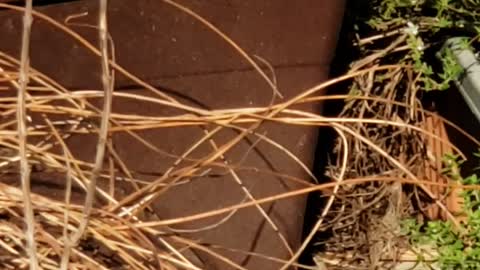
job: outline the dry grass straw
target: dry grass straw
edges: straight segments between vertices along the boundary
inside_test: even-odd
[[[30,270],[38,269],[38,263],[35,238],[35,226],[34,215],[30,195],[31,191],[30,174],[30,170],[27,157],[27,148],[26,105],[27,86],[29,82],[29,59],[30,39],[32,20],[32,0],[27,0],[25,4],[26,7],[24,12],[23,23],[21,56],[19,72],[19,83],[17,99],[17,127],[19,148],[20,170],[24,207],[24,217],[27,228],[25,234],[26,241],[27,245],[26,249],[29,257],[30,265]]]
[[[20,61],[0,51],[0,88],[8,94],[0,97],[1,117],[6,120],[0,124],[0,169],[22,176],[22,189],[0,183],[0,258],[0,269],[84,269],[111,269],[121,266],[127,269],[205,269],[185,258],[185,249],[205,252],[236,269],[246,268],[219,253],[223,247],[205,246],[188,239],[169,234],[170,226],[225,214],[228,214],[218,223],[189,232],[208,230],[222,225],[240,209],[251,207],[257,209],[281,240],[290,257],[287,261],[247,251],[234,251],[282,264],[281,269],[299,265],[295,261],[317,232],[359,219],[357,201],[369,198],[361,207],[368,205],[369,212],[378,211],[377,203],[384,203],[388,195],[396,194],[397,201],[388,204],[400,204],[402,183],[418,188],[440,206],[435,194],[428,192],[424,185],[448,186],[444,183],[431,183],[418,174],[420,169],[416,161],[422,159],[421,138],[443,139],[421,128],[421,115],[430,114],[422,109],[414,98],[399,101],[388,95],[394,95],[396,86],[391,84],[387,96],[374,93],[369,79],[374,73],[382,72],[400,82],[399,75],[411,67],[395,65],[362,67],[343,76],[303,90],[299,89],[299,95],[290,99],[278,101],[276,97],[281,95],[274,77],[270,78],[255,60],[220,30],[188,8],[168,0],[163,1],[190,15],[227,42],[246,61],[253,67],[272,89],[272,103],[265,107],[207,110],[183,104],[130,73],[115,62],[113,44],[109,51],[106,10],[107,0],[101,0],[97,29],[99,34],[100,50],[64,24],[33,10],[29,0],[25,8],[0,3],[0,7],[23,12],[25,17],[23,35],[22,56]],[[334,128],[339,135],[339,161],[332,167],[331,176],[334,182],[321,185],[272,171],[257,171],[304,184],[304,188],[264,198],[255,198],[243,184],[238,171],[257,169],[228,163],[224,155],[246,137],[254,137],[277,148],[294,161],[314,179],[316,178],[302,161],[287,149],[267,136],[256,132],[257,128],[267,121],[285,125],[328,126]],[[102,90],[85,89],[72,92],[34,68],[29,68],[28,55],[31,15],[55,27],[77,41],[98,57],[102,67]],[[188,216],[161,220],[142,220],[144,210],[150,207],[151,203],[173,186],[188,183],[188,179],[207,173],[211,167],[226,169],[246,196],[241,203]],[[331,192],[328,202],[315,227],[299,248],[291,247],[285,237],[263,208],[263,204],[310,193],[316,191]],[[147,148],[161,155],[167,155],[177,159],[163,176],[153,181],[135,178],[111,146],[109,135],[120,132],[127,133]],[[203,129],[204,135],[183,154],[176,156],[159,149],[136,132],[182,126],[194,126]],[[64,174],[66,180],[65,201],[60,201],[32,193],[29,187],[29,166],[41,166],[51,171]],[[116,98],[174,108],[184,112],[173,116],[152,116],[111,112],[111,102]],[[95,163],[74,158],[66,142],[74,134],[99,134]],[[326,101],[332,99],[347,99],[349,106],[341,117],[326,117],[294,108],[297,104]],[[355,96],[322,96],[322,92],[325,88],[346,80],[352,80],[373,92]],[[114,91],[114,72],[118,72],[156,95],[150,96]],[[114,172],[122,172],[135,191],[125,197],[116,197]],[[225,129],[236,130],[239,135],[221,146],[213,140],[214,135]],[[83,206],[71,202],[71,190],[73,186],[80,186],[87,196]],[[202,158],[192,158],[191,154],[204,143],[210,145],[212,153]],[[93,98],[104,98],[103,109],[98,109],[88,101]],[[107,179],[111,186],[105,188],[97,185],[97,179]],[[41,115],[40,124],[32,122],[28,114]],[[400,142],[405,149],[397,151],[389,140]],[[351,198],[351,190],[368,194]],[[399,208],[393,208],[395,219],[401,214]],[[62,155],[52,151],[57,145],[62,149]],[[96,119],[101,119],[99,127],[91,124]],[[26,140],[26,134],[34,139],[35,143]],[[266,65],[265,61],[257,57],[261,65]],[[371,168],[372,161],[379,165],[375,168]],[[19,96],[10,95],[16,89]],[[307,266],[300,266],[306,269],[315,269]]]
[[[326,232],[331,236],[320,243],[324,251],[316,256],[319,265],[328,265],[328,269],[393,269],[404,260],[412,260],[404,254],[416,254],[402,233],[401,222],[404,218],[419,217],[420,223],[424,219],[448,219],[460,230],[460,218],[456,215],[460,208],[458,189],[441,187],[454,185],[453,181],[443,174],[443,159],[446,154],[456,154],[465,160],[465,155],[454,145],[450,142],[446,133],[445,126],[456,129],[478,145],[478,141],[435,113],[424,110],[418,94],[420,90],[419,75],[408,69],[399,66],[388,70],[371,70],[355,77],[349,88],[350,92],[342,112],[339,117],[344,119],[345,137],[340,137],[334,151],[336,160],[331,162],[328,174],[330,178],[338,181],[344,178],[359,178],[375,176],[396,178],[425,179],[428,184],[418,183],[412,186],[400,181],[388,183],[374,181],[359,185],[344,185],[330,192],[335,199],[333,204],[327,204],[328,214],[326,218],[329,222],[315,228],[322,232]],[[366,67],[379,66],[383,58],[405,46],[406,39],[404,33],[398,31],[389,35],[391,43],[352,64],[350,73]],[[365,43],[373,38],[364,38],[357,43]],[[429,257],[426,253],[421,257]]]

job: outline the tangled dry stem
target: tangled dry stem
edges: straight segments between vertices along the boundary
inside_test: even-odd
[[[371,176],[391,177],[401,179],[408,177],[423,179],[433,182],[448,183],[447,177],[442,174],[443,164],[443,155],[455,153],[465,157],[448,139],[442,126],[452,124],[441,119],[437,114],[425,111],[420,100],[418,75],[402,67],[382,71],[374,70],[355,77],[349,89],[350,98],[346,99],[344,108],[339,117],[346,119],[359,119],[343,125],[351,131],[346,133],[347,143],[343,139],[339,139],[334,152],[337,158],[329,165],[328,174],[331,179],[343,178],[344,165],[348,164],[345,175],[348,178],[359,178]],[[369,182],[361,185],[342,185],[340,189],[332,191],[336,199],[329,212],[328,223],[318,229],[331,235],[318,244],[324,248],[317,259],[320,263],[330,265],[329,269],[392,269],[395,265],[410,248],[407,240],[401,232],[401,221],[406,218],[417,217],[432,219],[448,219],[455,224],[459,224],[458,219],[451,213],[457,205],[452,205],[447,198],[454,196],[444,189],[421,184],[413,185],[398,182],[392,183]],[[390,34],[392,42],[384,49],[371,54],[353,64],[351,71],[366,67],[377,66],[385,56],[403,46],[406,39],[403,33],[398,31]],[[377,119],[379,122],[365,122],[360,119]],[[348,154],[347,163],[343,158]]]
[[[22,176],[27,185],[26,171],[32,166],[63,174],[67,180],[65,198],[63,202],[5,184],[0,184],[0,268],[5,269],[22,269],[28,266],[50,269],[111,269],[120,266],[132,269],[203,269],[189,260],[177,246],[182,245],[191,250],[206,252],[236,269],[246,269],[216,251],[222,247],[204,246],[192,240],[169,234],[170,226],[223,214],[229,219],[240,208],[255,207],[276,232],[292,256],[288,261],[253,253],[248,255],[283,264],[283,269],[299,265],[295,261],[317,232],[330,229],[334,235],[327,242],[328,252],[350,254],[351,250],[361,251],[343,260],[350,264],[376,263],[385,258],[378,254],[393,253],[401,246],[397,240],[398,220],[412,210],[412,198],[405,198],[403,189],[424,185],[422,173],[426,150],[423,146],[426,138],[442,140],[419,125],[429,113],[423,111],[412,88],[404,87],[412,82],[403,77],[410,67],[396,65],[359,68],[354,72],[302,91],[299,95],[290,99],[264,107],[221,110],[206,110],[182,104],[119,66],[107,52],[106,1],[102,0],[99,22],[100,51],[68,27],[38,12],[0,3],[0,7],[29,13],[51,24],[80,42],[86,49],[100,57],[103,73],[103,89],[70,91],[35,69],[28,70],[28,55],[19,60],[0,52],[0,88],[8,94],[0,98],[1,115],[0,132],[0,167],[5,175]],[[236,171],[253,169],[226,162],[224,155],[244,138],[250,136],[276,147],[314,178],[306,165],[287,149],[264,134],[257,133],[256,129],[266,120],[286,125],[330,126],[338,132],[340,140],[337,150],[339,160],[331,167],[330,176],[337,182],[315,186],[306,180],[267,171],[261,173],[276,174],[288,180],[303,183],[305,188],[265,198],[253,198]],[[245,194],[245,199],[239,204],[194,215],[163,220],[143,219],[152,201],[174,186],[185,184],[191,179],[207,173],[213,167],[221,168],[231,175]],[[298,249],[291,248],[273,220],[263,211],[262,204],[321,190],[331,190],[328,204],[313,230]],[[151,182],[135,178],[112,147],[107,134],[126,133],[149,149],[177,159],[163,176]],[[139,135],[137,131],[196,125],[203,130],[205,135],[180,156],[173,155],[158,148]],[[109,112],[113,97],[178,109],[184,113],[172,116],[154,116]],[[96,163],[75,159],[65,142],[74,135],[99,134]],[[280,96],[274,78],[270,79],[257,63],[233,41],[207,21],[189,9],[171,1],[165,1],[197,19],[227,42],[254,67],[272,88],[273,96]],[[348,98],[346,108],[340,117],[330,118],[295,109],[296,104]],[[151,96],[113,91],[113,73],[110,68],[157,95]],[[352,79],[363,95],[337,96],[320,96],[320,91],[339,82]],[[121,180],[132,186],[135,191],[126,197],[119,197],[114,193],[116,181],[114,174],[119,172],[126,176]],[[221,146],[213,140],[213,135],[225,129],[237,130],[239,135]],[[71,186],[79,186],[87,194],[86,207],[70,201]],[[208,142],[213,152],[202,158],[192,158],[190,153]],[[21,115],[14,117],[18,110],[41,116],[41,121],[34,122]],[[371,80],[375,73],[383,73],[390,83],[379,84]],[[15,129],[16,125],[27,128],[24,133],[36,139],[28,142]],[[94,98],[104,98],[103,110],[97,108],[89,101]],[[32,208],[37,214],[34,219],[28,207],[21,207],[31,197]],[[195,231],[207,230],[221,225],[224,220]],[[22,217],[26,217],[29,231],[24,235]],[[12,89],[18,89],[20,98],[10,95]],[[423,188],[415,193],[428,198]],[[93,195],[99,198],[98,206],[93,203]],[[58,146],[62,149],[62,155],[53,150]],[[109,185],[95,185],[97,179]],[[372,229],[386,233],[372,235]],[[108,157],[108,166],[104,165],[104,156]],[[101,119],[100,126],[95,126],[96,119]],[[16,83],[16,78],[21,78],[21,86]],[[27,28],[23,35],[30,35]]]

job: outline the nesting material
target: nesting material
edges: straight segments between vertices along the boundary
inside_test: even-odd
[[[417,217],[418,221],[444,219],[458,226],[462,220],[457,214],[462,210],[461,191],[446,187],[457,182],[444,172],[445,166],[445,155],[461,153],[450,141],[446,132],[445,121],[437,114],[423,109],[413,77],[404,68],[399,68],[386,71],[375,71],[356,77],[350,88],[351,99],[347,99],[345,107],[340,117],[351,120],[344,125],[352,131],[338,138],[335,150],[336,160],[331,163],[328,175],[337,182],[343,179],[370,179],[364,183],[355,185],[343,185],[324,195],[334,199],[327,218],[328,222],[320,228],[321,232],[329,236],[318,244],[326,250],[318,254],[317,259],[328,266],[328,269],[390,269],[394,266],[405,266],[402,262],[411,262],[415,247],[410,246],[408,238],[402,234],[402,221],[407,218]],[[358,66],[375,65],[379,55],[375,53],[352,66],[352,71]],[[391,181],[373,181],[384,178]],[[400,38],[397,46],[404,41]],[[425,265],[435,264],[431,261]]]

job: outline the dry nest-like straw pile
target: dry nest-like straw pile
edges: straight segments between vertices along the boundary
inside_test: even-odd
[[[33,10],[30,1],[22,8],[0,3],[0,7],[24,12],[24,23],[21,60],[0,52],[0,81],[6,94],[0,98],[2,117],[0,132],[0,166],[3,174],[21,179],[21,188],[0,183],[0,269],[24,269],[30,265],[31,269],[155,269],[199,269],[176,248],[177,244],[208,253],[239,270],[243,267],[192,240],[166,233],[163,228],[180,223],[233,212],[240,208],[257,207],[272,227],[276,226],[260,206],[264,203],[324,190],[329,196],[328,203],[315,227],[297,250],[292,250],[283,236],[279,235],[291,254],[291,259],[284,262],[283,270],[297,264],[296,260],[318,231],[331,227],[334,233],[327,246],[330,252],[337,253],[354,249],[370,248],[360,254],[370,254],[372,261],[379,261],[388,241],[394,239],[400,217],[408,214],[413,198],[405,195],[403,183],[408,183],[420,205],[425,198],[436,203],[443,213],[448,213],[447,207],[428,186],[424,168],[428,154],[427,141],[448,143],[445,139],[426,130],[423,124],[429,114],[421,109],[414,91],[401,91],[399,85],[407,85],[412,78],[405,78],[409,67],[400,65],[360,67],[348,74],[300,92],[299,96],[265,107],[222,110],[205,110],[183,104],[131,74],[114,61],[113,44],[109,42],[106,26],[106,0],[100,0],[98,28],[100,44],[99,50],[65,25]],[[254,136],[280,149],[314,177],[304,164],[286,149],[255,130],[266,120],[291,125],[330,126],[339,133],[338,161],[329,171],[334,182],[325,184],[305,184],[305,188],[265,198],[253,198],[245,188],[248,201],[217,210],[169,220],[144,219],[143,210],[148,209],[151,202],[172,186],[201,173],[210,166],[222,167],[235,177],[235,169],[224,162],[223,155],[247,136]],[[102,66],[103,90],[70,91],[27,64],[31,17],[47,22],[68,34],[97,56]],[[183,154],[162,177],[152,182],[134,179],[110,146],[108,134],[124,131],[152,150],[165,154],[138,135],[136,131],[176,126],[197,126],[205,130],[205,136]],[[64,201],[54,200],[31,192],[29,174],[31,166],[65,175],[66,188]],[[152,116],[111,113],[111,100],[118,97],[179,109],[185,113],[174,116]],[[74,159],[65,141],[73,134],[98,134],[98,142],[95,163]],[[346,98],[347,106],[341,117],[330,118],[293,108],[296,104]],[[279,94],[275,83],[253,59],[218,29],[190,10],[169,0],[164,1],[194,17],[230,44],[270,84],[274,96]],[[189,159],[189,155],[201,144],[211,143],[210,138],[223,129],[232,129],[240,132],[236,138],[222,145],[213,144],[215,151],[200,159]],[[120,73],[156,95],[148,96],[113,91],[114,73]],[[353,79],[363,95],[324,96],[317,94],[323,89],[339,82]],[[114,170],[121,171],[136,191],[120,199],[112,192],[115,181],[111,180]],[[70,198],[72,186],[80,186],[86,194],[84,204],[73,203]],[[370,78],[377,72],[383,72],[391,83],[379,85]],[[104,98],[103,108],[97,108],[88,102],[88,98]],[[377,239],[370,235],[372,228],[391,233],[379,234]],[[104,166],[105,152],[113,157],[109,166]],[[354,255],[344,259],[352,261],[365,260]],[[194,165],[182,165],[187,158]],[[262,256],[277,263],[282,260]],[[56,153],[53,148],[61,149],[61,154]]]
[[[328,176],[338,182],[345,178],[350,179],[366,178],[372,180],[362,184],[350,185],[341,185],[332,189],[336,196],[328,201],[323,213],[328,221],[317,229],[332,235],[320,243],[324,250],[315,259],[322,265],[329,265],[329,269],[404,269],[401,262],[417,261],[419,256],[427,262],[434,257],[435,251],[430,254],[420,254],[411,246],[402,231],[401,222],[407,218],[415,218],[421,223],[425,220],[448,220],[458,226],[462,220],[460,213],[462,209],[461,188],[450,188],[458,183],[449,175],[445,174],[445,156],[455,154],[465,160],[465,155],[450,141],[446,131],[448,127],[456,130],[465,135],[465,139],[479,143],[455,125],[434,112],[423,109],[421,100],[422,92],[419,75],[412,71],[408,63],[386,70],[372,70],[355,77],[349,87],[350,97],[345,100],[345,106],[339,116],[343,122],[343,127],[350,130],[339,137],[334,152],[334,160],[329,164]],[[385,44],[383,48],[351,64],[351,73],[365,67],[378,67],[385,57],[408,49],[406,42],[407,35],[401,31],[396,31],[394,36],[379,35],[359,40],[357,44],[371,44],[371,48],[379,45],[373,41],[381,40]],[[381,182],[373,180],[389,178],[394,182]],[[416,180],[416,184],[404,183],[404,179]],[[407,270],[415,265],[408,264]]]

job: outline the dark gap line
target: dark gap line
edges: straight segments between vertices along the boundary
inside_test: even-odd
[[[191,77],[213,75],[220,75],[228,73],[243,72],[247,72],[256,71],[251,67],[245,67],[241,68],[236,68],[217,70],[210,71],[188,72],[180,74],[174,74],[176,75],[171,74],[163,75],[157,78],[143,78],[143,80],[148,81],[152,81],[166,79],[172,79],[186,77]],[[314,67],[325,68],[329,68],[328,65],[322,62],[302,62],[304,63],[286,64],[280,64],[272,66],[274,71],[292,68],[309,68]],[[267,72],[268,76],[269,69],[262,67],[263,71]]]
[[[165,89],[165,87],[160,85],[162,80],[177,79],[207,76],[222,75],[226,74],[233,73],[255,72],[255,69],[247,67],[243,68],[236,68],[211,71],[194,72],[184,73],[173,75],[162,75],[158,77],[139,77],[144,81],[150,84],[154,87],[161,87],[158,89]],[[318,67],[319,69],[330,68],[323,63],[317,62],[310,62],[312,63],[288,64],[281,64],[273,67],[274,71],[283,70],[293,68],[311,68]],[[129,83],[121,81],[117,83],[121,86],[114,88],[117,90],[135,90],[141,88],[140,86],[134,83]],[[74,86],[64,85],[64,87],[72,91],[85,89],[85,87]],[[263,68],[261,69],[266,72],[269,77],[270,70]],[[122,74],[118,74],[119,77],[124,77]],[[135,74],[134,70],[131,74]]]
[[[34,7],[43,6],[55,5],[60,4],[74,2],[78,2],[82,0],[34,0],[33,3],[33,5]],[[24,6],[25,4],[25,0],[13,0],[11,1],[0,1],[0,2],[4,2],[11,5],[20,6]],[[6,10],[4,9],[0,9],[1,10]]]

